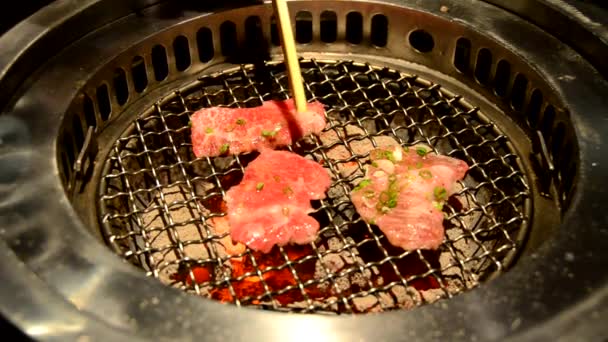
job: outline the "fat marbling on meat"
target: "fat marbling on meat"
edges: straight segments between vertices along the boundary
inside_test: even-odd
[[[194,113],[191,118],[191,138],[195,157],[211,156],[210,157],[228,154],[239,154],[267,148],[274,148],[289,145],[301,138],[311,134],[319,134],[325,126],[326,122],[325,112],[323,104],[315,101],[308,104],[308,111],[304,113],[297,113],[292,99],[280,101],[273,100],[264,102],[261,106],[250,108],[232,108],[218,107],[204,108]]]
[[[275,244],[282,246],[290,243],[305,244],[314,240],[320,224],[308,214],[313,211],[310,201],[324,198],[331,181],[329,174],[322,166],[315,162],[291,152],[263,149],[258,157],[246,167],[242,181],[227,191],[225,199],[227,204],[231,236],[234,241],[243,243],[254,250],[269,252]]]
[[[436,249],[442,243],[444,234],[442,206],[456,190],[456,182],[463,179],[469,167],[464,161],[446,156],[430,153],[428,148],[422,147],[403,148],[392,147],[384,149],[376,149],[371,152],[370,164],[366,165],[366,176],[351,192],[351,199],[357,211],[365,221],[378,226],[386,236],[390,243],[406,250],[423,249]]]

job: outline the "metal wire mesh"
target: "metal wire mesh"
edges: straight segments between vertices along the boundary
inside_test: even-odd
[[[466,105],[462,99],[419,77],[369,65],[345,61],[335,62],[303,60],[301,64],[308,97],[326,104],[328,123],[323,136],[307,138],[287,148],[319,161],[331,172],[333,182],[326,199],[313,202],[314,216],[320,223],[319,237],[310,245],[277,247],[266,255],[246,249],[233,256],[228,253],[230,243],[228,232],[220,231],[209,223],[226,212],[222,198],[229,187],[238,183],[248,162],[255,158],[255,153],[231,157],[195,158],[191,151],[189,117],[196,110],[208,106],[251,107],[260,105],[262,100],[288,98],[287,77],[282,63],[245,66],[206,76],[167,97],[139,116],[115,143],[105,166],[100,188],[101,222],[108,243],[124,258],[169,285],[210,298],[242,305],[255,305],[268,309],[324,313],[355,313],[414,307],[472,289],[485,279],[503,271],[519,248],[528,226],[529,189],[524,174],[508,138],[477,109]],[[437,152],[467,161],[470,169],[460,188],[445,207],[445,241],[437,251],[407,251],[391,246],[378,228],[364,222],[356,213],[347,195],[362,175],[364,154],[356,146],[379,146],[388,136],[405,146],[426,142]],[[343,172],[348,167],[357,171],[350,173]]]

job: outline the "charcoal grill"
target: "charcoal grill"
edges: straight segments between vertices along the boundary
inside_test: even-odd
[[[287,79],[282,63],[268,63],[258,67],[241,67],[203,76],[155,104],[132,123],[111,148],[102,175],[100,213],[104,236],[118,253],[165,283],[207,296],[242,305],[257,303],[279,309],[318,311],[362,311],[387,307],[407,307],[455,294],[477,285],[478,281],[504,269],[524,244],[529,221],[531,192],[523,166],[511,141],[486,115],[459,96],[445,92],[440,86],[418,76],[350,61],[326,61],[302,60],[304,78],[312,98],[326,103],[329,125],[320,138],[303,140],[292,146],[291,151],[312,157],[330,170],[334,180],[327,199],[317,203],[313,215],[322,225],[319,239],[307,248],[287,246],[269,254],[248,252],[235,258],[223,252],[222,240],[229,233],[217,234],[208,223],[211,219],[226,215],[222,199],[229,187],[238,183],[247,164],[255,155],[195,159],[192,154],[188,128],[189,114],[205,106],[257,106],[264,100],[288,98]],[[441,252],[407,252],[391,247],[379,231],[357,217],[347,195],[363,177],[361,173],[344,173],[347,164],[361,167],[371,148],[388,135],[406,146],[426,143],[434,147],[436,152],[467,160],[473,167],[460,192],[446,211],[448,224],[447,241]],[[356,145],[368,144],[366,151]],[[215,276],[206,279],[207,272]]]
[[[213,3],[144,1],[127,5],[107,0],[73,4],[69,1],[55,3],[15,30],[34,30],[26,25],[51,19],[53,29],[2,69],[4,116],[3,188],[8,200],[2,205],[3,235],[8,253],[28,270],[32,289],[51,290],[64,316],[96,334],[106,329],[143,338],[230,339],[246,334],[252,339],[281,338],[295,331],[312,330],[311,337],[370,338],[383,326],[385,338],[456,339],[539,338],[555,323],[564,331],[573,321],[564,319],[578,311],[589,314],[588,335],[601,331],[593,322],[604,313],[596,306],[604,299],[606,274],[598,271],[606,259],[605,242],[603,133],[608,83],[581,55],[594,62],[593,53],[577,44],[568,45],[534,25],[499,7],[502,2],[326,1],[291,1],[290,5],[307,97],[325,104],[329,122],[322,135],[297,142],[287,149],[322,163],[333,177],[327,198],[313,203],[313,216],[321,223],[319,237],[310,245],[277,247],[267,254],[247,250],[235,256],[224,252],[229,233],[215,231],[209,220],[226,215],[222,198],[229,187],[236,184],[255,153],[231,157],[195,158],[191,150],[189,118],[196,110],[210,106],[253,107],[266,100],[290,97],[275,20],[269,2],[240,2],[223,6]],[[347,194],[362,177],[360,172],[346,173],[345,168],[362,171],[366,151],[389,137],[405,147],[425,143],[438,153],[465,160],[471,169],[444,209],[446,234],[438,251],[405,251],[390,245],[378,228],[363,221],[355,212]],[[43,63],[35,54],[45,48],[52,57]]]

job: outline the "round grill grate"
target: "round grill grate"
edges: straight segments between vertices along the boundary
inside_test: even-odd
[[[191,151],[189,117],[196,110],[208,106],[251,107],[260,105],[262,100],[288,98],[288,84],[283,63],[274,62],[244,66],[205,76],[163,99],[137,118],[115,143],[104,167],[100,189],[100,207],[103,232],[108,242],[118,254],[166,284],[210,298],[242,305],[289,311],[340,313],[374,312],[399,308],[411,308],[461,293],[504,270],[520,249],[529,226],[530,192],[525,173],[508,138],[478,109],[441,87],[414,75],[347,61],[321,61],[312,59],[300,62],[309,98],[326,104],[328,123],[323,138],[311,137],[290,146],[290,150],[318,161],[330,171],[333,180],[327,198],[313,203],[315,217],[321,224],[319,236],[311,245],[276,247],[266,255],[246,249],[235,255],[226,254],[231,245],[227,232],[217,230],[210,222],[215,217],[224,216],[226,208],[221,198],[229,187],[238,183],[248,162],[255,158],[255,153],[231,157],[195,158]],[[363,170],[361,146],[379,146],[389,136],[405,146],[421,143],[429,144],[437,152],[467,161],[470,169],[458,192],[445,207],[445,241],[437,251],[404,251],[390,245],[379,229],[361,221],[347,195],[361,177],[361,172],[347,173],[346,169]]]

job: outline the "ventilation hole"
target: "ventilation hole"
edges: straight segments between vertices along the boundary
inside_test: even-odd
[[[75,156],[74,147],[70,138],[67,134],[64,134],[62,147],[65,152],[64,157],[65,155],[65,162],[63,163],[67,164],[66,170],[69,172],[66,172],[70,175],[72,174],[72,168],[74,164],[75,160]],[[71,176],[68,176],[68,178],[71,177]]]
[[[108,88],[104,83],[98,87],[96,93],[98,104],[101,120],[105,121],[108,119],[111,112],[111,107],[110,100],[108,92]]]
[[[535,89],[532,93],[526,110],[526,114],[529,125],[533,128],[536,128],[538,124],[541,109],[543,101],[543,97],[542,93],[539,89]]]
[[[454,55],[454,60],[453,62],[456,69],[463,73],[467,72],[469,68],[470,59],[471,53],[471,43],[468,39],[464,38],[457,39],[456,47]]]
[[[273,16],[271,19],[271,43],[275,46],[280,46],[280,40],[277,23],[276,18]]]
[[[568,141],[560,147],[554,148],[558,151],[554,153],[559,157],[560,163],[560,168],[564,177],[561,179],[564,181],[567,179],[565,174],[566,168],[572,165],[576,165],[576,157],[574,154],[574,146],[572,142]],[[565,125],[562,123],[564,130],[565,135]]]
[[[78,115],[73,115],[72,123],[72,127],[74,139],[76,146],[76,150],[79,151],[82,147],[84,140],[84,136],[81,119]]]
[[[475,70],[475,76],[478,82],[484,85],[488,83],[492,64],[492,55],[489,49],[483,48],[478,52]]]
[[[573,193],[575,183],[574,180],[576,173],[577,166],[576,163],[571,163],[569,167],[565,173],[563,179],[563,186],[566,191],[564,192],[568,195],[567,196],[564,200],[565,201],[572,196],[572,191]]]
[[[189,43],[186,37],[180,35],[180,36],[176,37],[173,43],[173,47],[174,51],[176,67],[178,71],[184,71],[189,67],[191,63],[191,59],[189,49]]]
[[[331,11],[322,11],[320,18],[320,35],[321,41],[328,43],[335,42],[337,39],[337,16],[335,12]]]
[[[157,45],[153,47],[151,56],[152,60],[152,64],[156,80],[161,81],[165,79],[168,75],[168,62],[166,53],[166,49],[161,45]]]
[[[371,41],[373,45],[380,47],[386,46],[388,37],[388,20],[386,16],[379,14],[373,17],[371,23]]]
[[[552,130],[554,123],[556,115],[555,108],[551,105],[549,105],[545,108],[542,119],[542,123],[540,129],[542,133],[546,140],[550,140],[554,138],[552,134]]]
[[[301,44],[305,44],[311,42],[313,38],[313,27],[312,14],[307,11],[301,11],[296,13],[295,33],[295,37],[297,42]]]
[[[502,97],[506,96],[510,77],[510,65],[506,60],[502,60],[498,62],[494,84],[494,90],[497,95]]]
[[[424,53],[431,52],[434,47],[434,42],[433,38],[429,33],[424,30],[417,30],[410,33],[409,38],[409,42],[412,47],[418,51]]]
[[[67,154],[66,153],[62,153],[61,158],[63,169],[64,172],[62,173],[63,175],[64,181],[65,183],[69,182],[70,176],[72,171],[69,163]]]
[[[518,111],[522,110],[526,93],[528,81],[526,77],[522,74],[518,74],[515,79],[513,85],[511,96],[511,103],[514,110]]]
[[[62,157],[64,166],[66,171],[66,178],[68,179],[72,178],[72,168],[76,159],[74,155],[74,151],[72,143],[67,135],[63,135],[63,149],[65,152]]]
[[[94,107],[93,101],[91,99],[88,95],[84,95],[83,104],[83,111],[87,127],[91,126],[95,127],[96,125],[96,121]]]
[[[245,24],[245,32],[246,38],[245,36],[246,43],[248,48],[256,50],[262,48],[264,44],[264,38],[262,29],[261,24],[261,19],[256,16],[251,16],[246,19]]]
[[[237,47],[236,25],[230,21],[225,21],[220,27],[220,31],[221,49],[223,56],[232,56],[236,53]]]
[[[552,148],[552,154],[553,158],[557,160],[558,164],[561,166],[565,160],[567,160],[571,158],[570,154],[565,146],[562,150],[562,146],[564,145],[565,133],[565,123],[561,122],[557,124],[557,125],[553,133]]]
[[[353,44],[358,44],[362,42],[363,36],[363,18],[361,14],[357,12],[350,12],[346,18],[346,40]]]
[[[213,38],[212,31],[208,28],[204,27],[199,30],[198,31],[196,36],[199,58],[201,62],[205,63],[211,60],[214,55]]]
[[[123,69],[119,68],[115,70],[113,79],[114,83],[114,87],[115,95],[117,101],[119,105],[124,105],[127,101],[129,93],[128,92],[128,88],[127,83],[126,74]]]
[[[134,86],[135,90],[140,93],[147,87],[148,81],[146,73],[146,68],[145,63],[143,58],[137,55],[133,60],[131,70],[133,78]]]
[[[570,166],[575,165],[575,161],[574,150],[572,143],[568,142],[561,150],[558,149],[557,153],[553,155],[558,157],[560,168],[561,173],[562,171],[562,187],[567,189],[566,183],[571,180],[572,176],[568,176],[567,167],[572,167]]]

